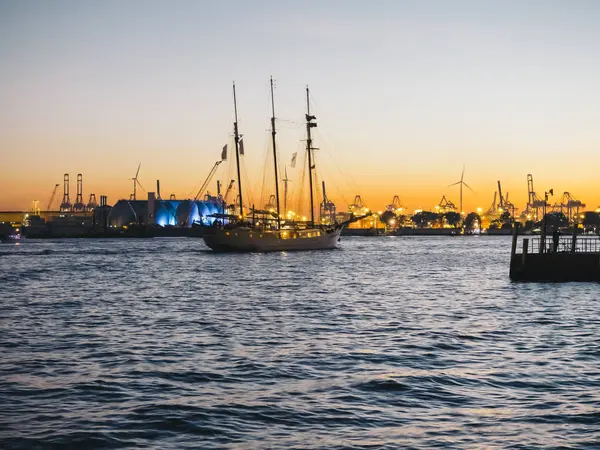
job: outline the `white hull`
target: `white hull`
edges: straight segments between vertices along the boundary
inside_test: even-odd
[[[263,231],[241,227],[230,229],[213,228],[207,229],[204,239],[206,245],[216,252],[259,252],[292,251],[330,249],[336,248],[340,237],[341,228],[326,230],[315,229],[299,230],[290,230],[284,229],[276,231]]]

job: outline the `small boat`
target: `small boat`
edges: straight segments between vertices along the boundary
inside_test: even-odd
[[[345,222],[325,225],[315,223],[314,210],[313,182],[314,162],[311,129],[317,126],[316,117],[310,114],[310,102],[308,86],[306,90],[307,107],[306,120],[306,148],[308,159],[308,173],[310,196],[310,221],[289,223],[282,219],[280,212],[278,170],[276,144],[275,114],[273,90],[273,80],[271,77],[271,99],[272,107],[271,128],[275,182],[275,207],[273,211],[264,211],[252,210],[252,221],[244,216],[239,157],[239,136],[235,84],[233,86],[234,108],[235,113],[234,136],[239,195],[240,216],[230,215],[227,220],[218,221],[219,225],[207,228],[203,236],[205,244],[215,252],[266,252],[332,249],[337,247],[342,229],[350,223],[368,216],[353,217]],[[259,220],[255,220],[258,214]]]
[[[19,229],[12,229],[12,226],[10,230],[11,231],[8,231],[0,233],[0,242],[3,243],[18,243],[24,240],[24,238],[21,234]]]

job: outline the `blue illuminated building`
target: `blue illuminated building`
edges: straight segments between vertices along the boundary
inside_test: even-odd
[[[214,196],[204,200],[164,200],[160,199],[150,200],[119,200],[110,211],[108,219],[109,225],[113,227],[121,227],[133,224],[144,225],[157,225],[163,227],[181,227],[188,228],[194,225],[211,226],[216,219],[213,215],[223,213],[223,203]],[[154,214],[149,214],[148,201],[154,201]]]

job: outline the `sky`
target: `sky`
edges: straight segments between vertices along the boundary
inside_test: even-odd
[[[268,167],[270,112],[269,76],[274,76],[280,168],[287,164],[291,190],[301,185],[301,157],[295,170],[288,166],[292,154],[303,149],[306,85],[311,91],[311,111],[319,120],[314,136],[319,180],[326,180],[329,197],[344,211],[358,194],[371,209],[383,209],[397,194],[408,209],[431,209],[444,195],[458,205],[458,188],[447,186],[459,180],[464,165],[465,180],[474,191],[464,190],[464,211],[490,207],[498,179],[517,207],[523,210],[527,197],[527,173],[533,174],[537,193],[553,188],[555,202],[565,190],[594,210],[599,205],[600,119],[600,3],[595,1],[377,0],[369,1],[179,1],[0,0],[0,210],[28,209],[36,199],[44,210],[54,187],[69,172],[73,202],[76,175],[82,172],[84,202],[91,193],[107,195],[109,204],[129,196],[137,166],[141,162],[139,181],[146,190],[154,192],[156,179],[160,179],[162,196],[193,197],[220,156],[222,145],[232,144],[233,116],[232,81],[236,83],[240,133],[244,134],[244,196],[257,203],[274,189],[261,187]],[[214,194],[218,178],[226,185],[233,171],[231,159],[220,166],[208,189]]]

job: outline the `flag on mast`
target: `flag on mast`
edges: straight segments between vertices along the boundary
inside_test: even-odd
[[[297,155],[297,152],[293,153],[290,166],[292,167],[290,168],[295,168]]]
[[[244,155],[244,152],[243,139],[240,139],[239,142],[239,151],[240,155]]]
[[[221,157],[222,160],[226,160],[227,158],[227,144],[223,147]]]

